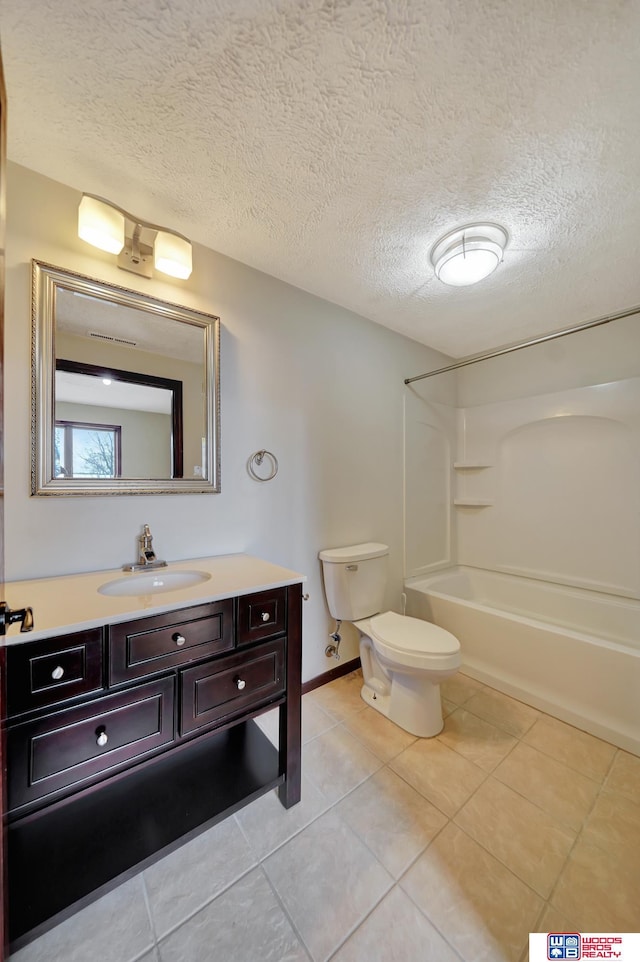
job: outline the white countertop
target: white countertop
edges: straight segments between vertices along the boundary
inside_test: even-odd
[[[34,631],[21,634],[19,624],[9,626],[7,635],[0,639],[2,645],[22,643],[127,620],[268,589],[304,582],[306,577],[296,572],[245,554],[231,554],[169,563],[167,568],[156,569],[158,574],[174,571],[198,571],[211,575],[209,579],[189,587],[158,593],[129,596],[107,596],[98,591],[100,586],[120,578],[135,579],[139,573],[126,573],[118,569],[32,580],[4,583],[2,596],[12,609],[32,606],[34,617]],[[150,573],[143,571],[145,578]]]

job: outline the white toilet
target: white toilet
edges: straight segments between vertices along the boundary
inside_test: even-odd
[[[360,633],[360,654],[364,683],[360,694],[366,703],[412,734],[422,737],[432,737],[442,731],[443,725],[439,683],[458,671],[461,663],[460,644],[455,636],[434,624],[390,611],[380,613],[385,593],[388,546],[376,543],[367,543],[354,546],[323,550],[318,555],[322,562],[325,590],[330,613],[338,621],[352,622]]]

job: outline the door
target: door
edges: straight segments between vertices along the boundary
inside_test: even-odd
[[[30,608],[11,611],[2,598],[4,585],[4,498],[3,407],[4,320],[5,258],[6,189],[6,114],[7,108],[2,59],[0,51],[0,636],[4,635],[8,624],[21,621],[21,631],[29,631],[33,626],[33,616]],[[5,741],[6,691],[5,687],[6,669],[6,648],[0,645],[0,859],[0,962],[4,962],[5,957],[8,953],[7,889],[6,832],[5,818],[6,806],[6,752]]]
[[[4,505],[3,410],[3,365],[4,343],[4,279],[5,257],[5,193],[6,171],[6,99],[1,54],[0,55],[0,585],[4,586]],[[0,814],[2,830],[0,838],[0,962],[4,961],[8,930],[6,922],[6,841],[5,826],[6,774],[5,729],[4,723],[5,713],[5,647],[0,649]]]

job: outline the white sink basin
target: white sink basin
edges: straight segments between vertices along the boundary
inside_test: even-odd
[[[158,570],[151,572],[136,572],[103,584],[98,588],[98,592],[105,595],[118,596],[137,596],[169,592],[186,588],[209,580],[212,576],[207,572],[182,570],[178,571],[167,571]]]

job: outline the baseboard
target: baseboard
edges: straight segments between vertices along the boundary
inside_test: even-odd
[[[307,681],[302,684],[302,693],[303,695],[326,684],[352,672],[360,667],[360,658],[357,657],[317,676]]]

